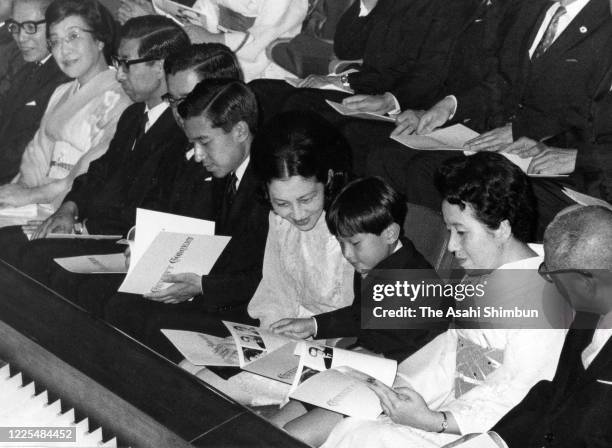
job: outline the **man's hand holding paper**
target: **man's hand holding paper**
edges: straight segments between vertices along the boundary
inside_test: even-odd
[[[358,95],[354,95],[343,99],[342,104],[347,107],[357,111],[366,112],[370,112],[380,114],[385,114],[395,110],[395,102],[392,94],[388,92],[381,95],[366,95],[362,94]]]
[[[160,279],[166,283],[172,283],[172,285],[160,291],[148,293],[143,295],[146,298],[155,301],[171,304],[176,304],[184,302],[198,295],[202,294],[201,277],[194,273],[181,273],[165,275]]]

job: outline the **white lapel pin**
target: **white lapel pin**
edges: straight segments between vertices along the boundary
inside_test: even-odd
[[[583,26],[582,25],[579,29],[580,33],[584,34],[585,33],[588,31],[587,27]]]

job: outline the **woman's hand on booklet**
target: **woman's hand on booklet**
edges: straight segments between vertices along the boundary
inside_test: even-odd
[[[396,128],[392,131],[391,136],[409,135],[415,132],[419,124],[420,120],[426,112],[423,110],[414,110],[408,109],[400,113],[396,118]]]
[[[270,325],[270,330],[275,333],[298,339],[304,339],[315,335],[316,329],[314,318],[285,318],[287,319],[282,319]]]
[[[201,276],[194,273],[179,273],[181,274],[165,275],[160,279],[164,282],[174,284],[160,291],[144,294],[144,297],[151,300],[171,304],[177,304],[189,300],[195,296],[202,294],[202,289]]]
[[[392,111],[396,108],[394,98],[392,94],[388,92],[381,95],[353,95],[342,100],[343,105],[355,111],[376,113],[383,115]]]
[[[439,430],[443,419],[441,413],[430,410],[422,396],[411,388],[405,387],[394,389],[387,386],[378,380],[372,379],[372,381],[367,381],[367,385],[376,393],[380,400],[383,411],[392,421],[396,423],[434,432]]]
[[[481,134],[477,137],[466,142],[464,146],[465,149],[471,151],[504,151],[509,145],[513,143],[512,124],[506,124],[506,125]]]

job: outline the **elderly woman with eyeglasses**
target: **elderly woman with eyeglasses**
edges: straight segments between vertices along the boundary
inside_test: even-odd
[[[484,295],[458,302],[455,312],[489,306],[510,309],[516,307],[537,310],[541,317],[538,321],[524,318],[476,319],[463,315],[455,319],[454,326],[400,364],[394,387],[390,388],[375,380],[365,381],[378,396],[385,415],[372,423],[352,418],[345,419],[333,429],[324,446],[338,448],[365,446],[372,448],[410,447],[429,448],[439,447],[454,441],[462,434],[486,432],[524,397],[538,381],[553,377],[571,316],[564,314],[563,301],[537,272],[543,257],[528,242],[533,232],[535,208],[534,197],[528,178],[519,168],[498,153],[482,152],[472,156],[450,160],[441,168],[437,181],[438,188],[444,198],[442,205],[443,218],[450,233],[448,247],[466,273],[461,285],[484,286]]]
[[[0,207],[15,207],[35,203],[50,203],[56,207],[70,189],[75,177],[87,171],[90,162],[104,154],[113,135],[120,115],[131,102],[115,78],[115,71],[109,68],[110,57],[114,50],[116,39],[116,25],[109,11],[95,0],[55,0],[48,7],[45,14],[47,41],[48,48],[61,70],[74,81],[60,85],[52,95],[37,132],[23,154],[19,173],[12,183],[0,187]]]

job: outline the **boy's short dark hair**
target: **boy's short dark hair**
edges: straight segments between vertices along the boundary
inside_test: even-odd
[[[227,134],[238,122],[243,121],[247,124],[251,133],[255,134],[257,130],[258,116],[258,106],[256,98],[253,92],[244,82],[234,79],[205,79],[199,83],[178,107],[178,113],[185,120],[194,117],[203,115],[210,120],[213,126],[222,128]]]
[[[400,233],[407,213],[407,205],[402,195],[395,190],[379,177],[369,177],[356,180],[346,185],[332,203],[326,215],[326,220],[329,230],[334,236],[349,237],[361,233],[368,233],[379,235],[391,224],[396,223],[400,226]]]
[[[192,44],[180,51],[172,54],[167,57],[164,62],[164,70],[167,75],[174,75],[179,72],[187,70],[192,70],[196,72],[200,79],[219,78],[243,79],[242,73],[239,64],[235,55],[228,47],[220,43],[202,43],[200,44]]]

